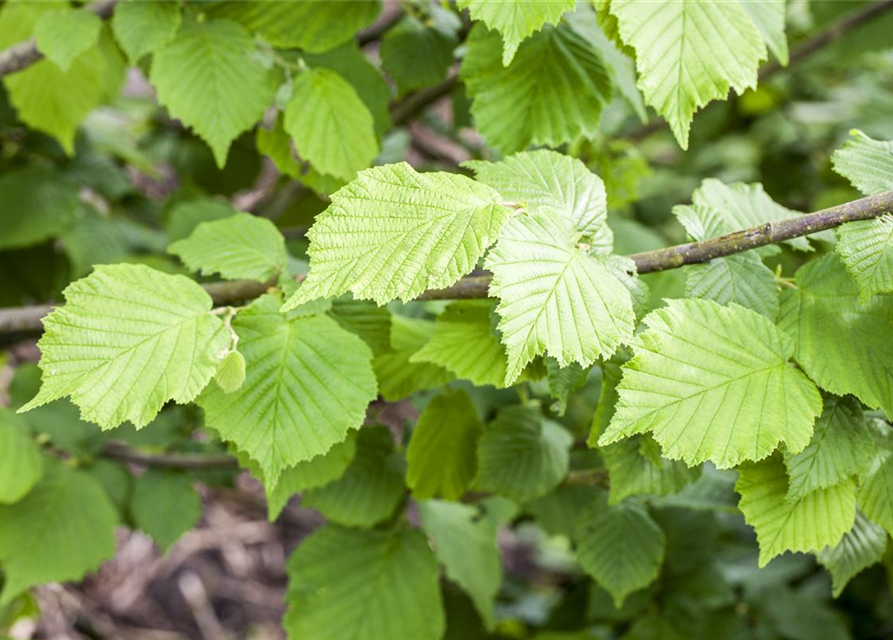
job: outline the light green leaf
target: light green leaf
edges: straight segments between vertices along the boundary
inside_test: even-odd
[[[576,11],[567,14],[562,18],[570,27],[590,43],[602,56],[611,72],[615,86],[620,95],[629,103],[636,115],[643,124],[647,123],[648,117],[641,93],[637,86],[637,77],[634,60],[621,49],[616,38],[609,38],[603,26],[599,24],[598,15],[588,3],[578,3]]]
[[[613,246],[613,234],[607,223],[607,201],[604,183],[578,159],[545,149],[515,154],[499,162],[475,161],[464,162],[462,166],[474,170],[476,180],[496,189],[506,200],[522,203],[530,212],[546,207],[559,212],[570,221],[575,232],[579,232],[597,253],[611,253]]]
[[[594,487],[568,484],[560,484],[555,490],[536,500],[526,503],[523,507],[525,513],[531,515],[535,520],[537,525],[550,535],[572,538],[576,529],[576,524],[583,509],[592,502],[599,489]]]
[[[270,220],[245,213],[239,213],[224,219],[199,224],[188,238],[175,242],[168,247],[168,253],[178,256],[190,270],[205,275],[216,273],[229,280],[248,279],[265,282],[283,271],[288,259],[283,236]]]
[[[606,492],[598,492],[595,500],[585,507],[579,518],[574,538],[577,545],[577,558],[583,568],[596,582],[610,593],[617,608],[621,607],[628,594],[647,586],[657,578],[664,558],[665,546],[665,537],[662,530],[642,506],[630,500],[613,506],[608,505]]]
[[[722,233],[713,232],[709,237],[740,230],[770,222],[774,222],[797,217],[803,213],[786,208],[772,200],[759,183],[749,184],[738,182],[726,185],[718,179],[708,178],[703,181],[700,186],[692,195],[693,205],[712,208],[724,223]],[[807,237],[798,237],[784,242],[797,250],[811,251],[812,248]]]
[[[589,376],[589,368],[584,368],[575,362],[565,367],[560,367],[554,358],[545,358],[544,362],[546,369],[546,381],[549,393],[555,403],[549,408],[559,416],[564,416],[570,396],[574,394],[586,384]]]
[[[829,488],[815,491],[795,500],[789,500],[788,481],[784,465],[779,455],[760,462],[743,464],[740,468],[736,490],[741,496],[739,507],[747,521],[755,530],[759,547],[759,566],[763,567],[773,558],[787,551],[802,552],[819,551],[827,545],[836,546],[845,533],[853,527],[856,509],[855,485],[851,479]]]
[[[334,445],[326,453],[287,468],[282,473],[273,489],[265,485],[268,504],[268,517],[271,522],[276,520],[291,497],[297,493],[324,486],[342,477],[356,454],[356,432],[351,432],[345,441]]]
[[[293,140],[298,154],[321,173],[348,181],[353,179],[359,171],[369,166],[379,150],[374,128],[373,117],[352,86],[336,72],[322,67],[302,72],[294,83],[292,95],[284,113],[284,128]]]
[[[893,456],[887,452],[874,458],[872,466],[860,479],[857,495],[860,508],[866,516],[893,535]]]
[[[39,449],[32,438],[28,424],[25,420],[8,409],[0,407],[0,504],[14,503],[23,498],[43,476],[44,461]]]
[[[774,321],[778,317],[779,307],[779,289],[773,272],[761,260],[758,255],[751,252],[715,259],[705,263],[687,266],[684,269],[686,280],[686,296],[711,300],[723,305],[735,303],[761,314]]]
[[[334,299],[329,315],[334,318],[339,325],[362,338],[370,347],[376,356],[392,351],[391,340],[392,314],[387,308],[379,307],[372,302],[354,300],[347,297]]]
[[[22,71],[6,76],[3,80],[9,95],[9,101],[16,108],[20,120],[31,128],[47,133],[58,140],[66,154],[73,155],[75,133],[87,114],[105,100],[112,98],[117,92],[123,79],[124,69],[120,62],[120,55],[109,46],[93,46],[76,58],[68,71],[64,72],[50,60],[39,61]],[[29,38],[36,23],[45,12],[68,8],[67,3],[45,2],[6,2],[0,10],[0,48],[4,49]]]
[[[467,300],[452,302],[437,319],[430,339],[410,357],[410,363],[431,363],[444,368],[459,378],[466,379],[479,386],[490,385],[499,388],[504,387],[507,363],[505,351],[493,326],[492,317],[494,302],[487,300]]]
[[[729,468],[747,460],[760,460],[773,452],[781,441],[795,454],[805,449],[812,435],[814,419],[821,411],[821,396],[809,379],[787,362],[795,350],[791,340],[762,315],[736,305],[725,308],[709,300],[669,300],[667,306],[650,313],[643,321],[649,329],[640,334],[634,358],[623,366],[624,376],[618,388],[620,398],[610,425],[598,441],[601,446],[640,433],[651,432],[662,448],[664,457],[694,465],[710,459],[718,468]]]
[[[839,241],[836,248],[843,262],[859,287],[861,302],[867,302],[872,295],[893,292],[893,215],[887,214],[871,220],[856,221],[840,226],[837,230]]]
[[[246,358],[247,374],[245,382],[240,389],[228,394],[212,384],[196,401],[204,409],[206,424],[260,464],[267,487],[274,488],[282,469],[323,454],[363,423],[367,406],[376,396],[376,386],[371,364],[372,353],[361,339],[343,329],[332,319],[324,315],[293,317],[279,313],[280,297],[266,294],[237,315],[232,325],[240,339],[239,350]]]
[[[667,496],[678,493],[687,485],[697,481],[701,474],[701,468],[690,468],[683,462],[664,458],[656,441],[649,434],[642,434],[608,445],[599,447],[599,452],[608,470],[610,479],[609,504],[615,504],[630,496],[639,495]],[[600,396],[592,422],[592,429],[586,444],[595,448],[599,437],[608,426],[614,414],[619,397],[617,388],[622,378],[621,358],[617,358],[603,364]]]
[[[86,9],[76,10],[55,10],[44,12],[35,24],[33,33],[36,41],[38,50],[64,73],[69,70],[74,59],[92,47],[97,43],[102,25],[102,20],[94,13]]]
[[[868,520],[861,512],[857,511],[854,527],[846,533],[837,545],[824,548],[816,554],[817,559],[832,575],[834,598],[838,597],[851,579],[865,569],[881,561],[887,546],[887,532],[881,527]]]
[[[457,0],[459,9],[468,9],[472,19],[483,22],[487,27],[500,33],[504,42],[504,49],[502,55],[502,64],[507,67],[512,61],[519,46],[524,40],[538,31],[546,24],[553,25],[557,24],[565,12],[574,10],[576,0]]]
[[[776,320],[779,308],[779,292],[773,272],[763,264],[756,252],[751,251],[684,267],[686,279],[686,296],[709,299],[724,305],[734,302]],[[689,205],[678,205],[672,211],[693,241],[702,241],[734,231],[738,220],[729,219],[727,212],[732,208],[718,209],[707,204]],[[717,181],[711,181],[708,188],[696,192],[698,198],[725,206],[730,199],[734,204],[736,192]],[[751,190],[754,194],[761,191]]]
[[[381,10],[381,0],[353,0],[349,2],[334,2],[315,0],[295,0],[291,1],[273,0],[257,1],[220,2],[208,10],[213,17],[225,17],[241,23],[250,31],[259,35],[271,45],[282,48],[299,48],[309,53],[320,53],[331,49],[347,41],[359,30],[372,24]]]
[[[219,168],[225,165],[230,145],[234,139],[257,123],[273,99],[275,86],[263,65],[253,54],[256,48],[251,36],[241,25],[225,20],[212,20],[201,23],[185,22],[175,39],[155,52],[151,68],[150,79],[157,92],[159,102],[175,117],[194,130],[211,148]]]
[[[392,127],[388,108],[392,97],[391,88],[378,66],[372,63],[367,55],[361,50],[356,41],[348,41],[347,43],[326,53],[306,55],[302,58],[310,68],[322,67],[334,71],[350,84],[373,116],[376,134],[379,138]]]
[[[648,104],[668,121],[681,147],[687,149],[690,126],[694,113],[713,99],[726,99],[730,88],[741,94],[745,89],[756,87],[759,63],[768,57],[767,50],[759,31],[739,3],[720,0],[684,0],[669,2],[640,2],[633,0],[611,0],[610,10],[617,20],[620,34],[624,42],[635,49],[640,87]]]
[[[846,178],[865,195],[879,194],[893,189],[893,141],[878,141],[858,130],[851,130],[852,139],[848,140],[841,149],[835,152],[832,157],[833,168],[839,174]]]
[[[4,203],[3,210],[3,232],[0,236],[0,250],[32,245],[57,236],[67,230],[83,213],[76,186],[51,170],[35,167],[6,172],[0,179],[0,202]]]
[[[315,531],[300,544],[288,562],[289,585],[286,600],[289,607],[283,625],[292,639],[339,640],[350,638],[357,640],[440,640],[445,626],[437,562],[423,534],[417,530],[406,527],[393,531],[365,531],[327,525]]]
[[[783,66],[787,66],[789,61],[789,53],[787,39],[785,35],[786,5],[785,0],[739,0],[742,6],[760,33],[763,39],[770,50]]]
[[[479,506],[433,500],[418,503],[418,507],[423,529],[432,538],[436,558],[444,565],[448,577],[462,587],[468,594],[488,629],[492,629],[495,623],[494,612],[494,601],[502,581],[502,566],[500,552],[497,543],[497,530],[501,522],[491,514],[480,512],[481,508],[486,509],[486,503]]]
[[[397,298],[407,302],[427,290],[447,287],[472,270],[486,249],[492,242],[509,213],[496,192],[461,175],[444,173],[419,174],[404,162],[365,170],[351,183],[332,195],[332,203],[315,221],[309,234],[310,275],[282,309],[288,310],[307,301],[322,297],[335,297],[350,290],[357,299],[372,299],[380,305]]]
[[[47,461],[44,477],[24,498],[12,505],[0,505],[0,561],[4,566],[5,582],[0,599],[0,605],[4,605],[29,587],[48,582],[61,582],[80,579],[87,573],[95,570],[115,553],[115,528],[118,523],[116,512],[98,481],[86,473],[72,470],[58,461]]]
[[[419,419],[412,434],[407,451],[408,470],[407,483],[416,499],[426,499],[439,496],[447,500],[459,500],[469,487],[477,471],[476,447],[483,427],[471,398],[464,390],[454,391],[448,390],[432,399]]]
[[[221,220],[237,214],[236,210],[228,203],[206,198],[197,198],[183,201],[176,204],[166,213],[165,228],[171,242],[173,242],[187,238],[200,223]]]
[[[616,504],[630,496],[641,495],[666,496],[678,493],[687,485],[697,480],[700,474],[700,468],[690,468],[680,461],[669,460],[661,456],[659,446],[649,434],[640,435],[600,448],[600,452],[609,472],[610,482],[609,504]]]
[[[403,18],[398,25],[387,32],[382,40],[380,52],[382,68],[395,80],[401,94],[438,83],[443,80],[449,68],[454,62],[453,50],[457,44],[455,37],[434,26],[423,25],[416,17],[410,15]]]
[[[149,469],[136,480],[130,504],[130,512],[134,525],[150,536],[164,553],[179,539],[181,535],[195,526],[200,518],[202,509],[201,499],[193,487],[189,477],[183,473],[160,469]]]
[[[358,431],[355,455],[344,473],[337,479],[321,487],[308,490],[302,498],[301,507],[316,509],[332,522],[352,527],[371,527],[391,517],[404,497],[405,489],[404,482],[405,462],[400,454],[395,451],[393,437],[385,427],[365,427]]]
[[[115,37],[131,63],[136,64],[144,54],[152,53],[172,40],[178,31],[182,20],[180,2],[168,0],[123,0],[116,6],[111,22]]]
[[[141,265],[98,265],[91,275],[69,285],[65,290],[66,305],[56,309],[44,319],[44,333],[38,344],[41,351],[42,386],[38,395],[19,411],[26,411],[67,395],[81,410],[81,416],[105,429],[113,428],[128,420],[138,428],[147,425],[169,400],[184,404],[192,401],[210,381],[229,338],[220,318],[210,314],[212,299],[197,283],[182,276],[171,276]]]
[[[830,254],[805,264],[796,272],[796,288],[787,288],[782,291],[779,327],[792,337],[795,345],[794,358],[811,378],[822,388],[837,395],[854,395],[871,408],[880,408],[889,416],[893,416],[893,330],[893,294],[876,295],[862,304],[859,289],[836,255]]]
[[[237,390],[244,384],[246,377],[246,362],[244,356],[238,351],[230,351],[221,361],[214,375],[215,381],[221,389],[226,393],[231,393]]]
[[[479,25],[473,29],[467,43],[468,51],[461,68],[460,75],[473,102],[471,108],[479,130],[490,146],[505,154],[523,150],[531,145],[556,146],[573,141],[582,136],[592,137],[597,133],[600,113],[613,96],[610,75],[599,54],[585,39],[567,27],[545,27],[520,46],[511,64],[507,68],[502,65],[502,41],[497,31],[488,31]],[[506,117],[506,108],[512,109],[517,105],[524,105],[524,109],[515,109],[510,117]]]
[[[893,291],[893,216],[885,215],[878,218],[848,223],[837,229],[839,240],[837,251],[859,287],[862,301],[866,302],[871,295]],[[893,189],[893,141],[884,142],[875,140],[858,130],[854,130],[852,139],[833,155],[832,160],[835,171],[847,178],[854,186],[867,195],[879,194]]]
[[[486,267],[494,273],[489,292],[500,299],[496,312],[502,317],[499,326],[508,356],[508,368],[504,384],[510,385],[534,357],[546,354],[555,358],[562,367],[574,362],[587,367],[599,359],[609,357],[620,344],[632,338],[635,316],[629,292],[604,264],[575,246],[572,223],[553,210],[541,209],[538,213],[519,214],[506,224],[496,245],[487,258]]]
[[[297,179],[301,177],[302,167],[291,146],[291,139],[285,131],[283,123],[283,117],[279,116],[272,130],[259,125],[256,134],[256,143],[258,152],[269,157],[279,172],[292,178]]]
[[[478,473],[474,482],[474,488],[484,491],[493,491],[521,503],[543,496],[556,487],[567,474],[569,462],[569,450],[574,439],[565,429],[556,423],[543,418],[538,408],[518,405],[501,410],[496,419],[487,425],[478,444]]]
[[[798,499],[814,491],[831,487],[864,472],[871,463],[875,449],[871,435],[863,415],[860,403],[851,398],[825,397],[823,412],[815,424],[815,430],[811,443],[797,455],[785,451],[784,459],[789,478],[789,499]]]
[[[426,362],[414,362],[414,355],[434,336],[435,324],[431,321],[395,315],[391,318],[390,341],[393,351],[377,355],[373,363],[381,394],[386,401],[395,401],[405,398],[418,391],[436,388],[452,380],[452,374],[439,366]]]

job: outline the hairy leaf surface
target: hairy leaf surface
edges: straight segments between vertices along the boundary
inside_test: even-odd
[[[37,396],[19,411],[26,411],[67,395],[81,410],[81,416],[107,430],[129,420],[139,428],[148,424],[168,400],[184,404],[194,400],[211,379],[228,340],[222,321],[209,313],[212,303],[210,296],[195,282],[182,276],[171,276],[141,265],[121,265],[96,266],[91,275],[69,285],[64,292],[66,303],[44,319],[44,333],[39,342],[43,383]]]
[[[350,290],[357,299],[371,299],[380,305],[398,298],[407,302],[426,290],[448,287],[469,272],[492,242],[509,213],[494,190],[460,175],[441,173],[419,174],[405,162],[363,170],[356,180],[332,195],[332,203],[316,220],[309,234],[310,275],[282,309],[288,310],[315,298],[337,296]]]
[[[615,414],[598,444],[610,444],[639,433],[651,432],[667,458],[683,460],[691,466],[709,460],[721,468],[729,468],[744,461],[765,459],[782,441],[795,454],[805,449],[812,435],[814,419],[821,411],[821,397],[811,381],[787,362],[795,350],[792,341],[763,316],[740,306],[723,307],[709,300],[668,300],[668,305],[649,314],[643,321],[649,329],[640,334],[635,357],[623,366],[623,379],[618,387],[619,399]]]

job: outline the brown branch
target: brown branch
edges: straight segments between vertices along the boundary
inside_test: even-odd
[[[790,69],[836,41],[852,30],[868,22],[893,9],[893,0],[882,0],[850,13],[799,45],[791,52],[787,66],[782,66],[778,60],[774,59],[769,62],[760,69],[758,76],[760,83],[782,71]],[[622,137],[631,140],[641,140],[656,132],[669,128],[666,120],[655,120],[639,127]]]
[[[395,127],[404,124],[416,116],[428,106],[447,95],[452,91],[458,80],[455,74],[437,84],[408,95],[403,99],[392,104],[390,108],[391,119]]]
[[[776,222],[770,222],[705,241],[688,243],[627,256],[635,262],[638,274],[643,274],[673,269],[686,265],[699,263],[834,228],[849,222],[876,218],[893,212],[893,190],[815,212]],[[53,308],[42,304],[41,306],[0,309],[0,334],[41,331],[40,319]],[[235,281],[212,283],[203,285],[217,304],[225,304],[257,297],[273,286],[274,282]],[[490,275],[465,276],[454,285],[445,289],[428,291],[419,296],[419,300],[487,298]]]
[[[100,455],[103,457],[116,460],[120,462],[136,464],[142,466],[189,470],[213,468],[230,468],[235,469],[239,466],[236,458],[226,454],[195,454],[173,453],[152,453],[139,450],[125,443],[117,441],[110,441],[105,443]]]
[[[43,59],[43,54],[38,51],[35,38],[30,39],[20,42],[0,52],[0,77],[20,71]],[[118,0],[99,0],[89,6],[88,9],[104,20],[110,17]]]

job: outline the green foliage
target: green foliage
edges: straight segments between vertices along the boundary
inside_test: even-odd
[[[471,598],[486,627],[492,629],[495,623],[494,612],[494,601],[502,581],[502,569],[497,541],[497,530],[504,520],[510,520],[516,508],[506,499],[494,498],[482,504],[483,514],[475,506],[433,500],[419,503],[419,511],[423,529],[431,538],[438,561],[444,566],[447,576],[462,587]]]
[[[335,481],[307,491],[303,497],[302,505],[317,510],[333,522],[347,526],[360,527],[370,527],[387,519],[392,515],[404,496],[404,483],[405,461],[394,450],[393,438],[385,427],[368,427],[360,430],[357,436],[356,453],[343,474]]]
[[[96,14],[84,9],[74,10],[55,10],[43,13],[35,24],[33,33],[39,51],[64,73],[70,70],[73,60],[97,43],[103,23]]]
[[[839,241],[837,248],[843,262],[859,287],[862,301],[867,301],[872,294],[893,292],[893,216],[886,215],[875,219],[858,221],[843,225],[838,229]],[[872,195],[893,190],[893,142],[883,142],[875,140],[855,129],[853,136],[832,158],[835,171],[847,178],[854,186],[867,195]]]
[[[112,26],[116,39],[132,64],[136,63],[146,54],[155,52],[173,39],[183,21],[179,3],[163,0],[122,0],[116,8],[112,20]]]
[[[263,2],[245,1],[226,2],[210,8],[211,15],[235,20],[276,47],[299,48],[310,53],[326,52],[350,39],[358,30],[371,24],[382,9],[380,0],[358,0],[345,4],[322,2],[318,0],[297,0],[293,2],[267,1]]]
[[[320,297],[334,297],[349,291],[357,298],[373,300],[380,305],[397,298],[407,302],[430,288],[444,288],[469,272],[493,240],[509,213],[495,191],[461,176],[444,173],[418,174],[406,163],[364,170],[350,185],[332,195],[332,204],[316,220],[308,235],[310,239],[310,274],[296,293],[283,307],[283,312]],[[349,241],[345,242],[345,232],[350,232]]]
[[[820,387],[838,395],[852,394],[872,408],[882,408],[889,416],[893,414],[893,343],[888,338],[893,330],[893,297],[889,294],[873,296],[863,304],[857,285],[835,255],[831,254],[807,263],[796,272],[796,289],[785,289],[782,293],[779,325],[794,341],[794,358]]]
[[[358,171],[368,166],[379,152],[375,135],[373,117],[352,86],[343,78],[332,70],[321,68],[307,71],[299,75],[292,89],[292,96],[285,110],[284,121],[285,130],[291,137],[300,156],[311,163],[319,172],[348,181],[354,178]]]
[[[569,28],[548,26],[521,44],[511,63],[504,67],[502,40],[497,32],[476,25],[469,37],[467,54],[461,67],[461,76],[473,101],[471,109],[479,129],[489,145],[504,153],[520,151],[531,145],[545,145],[554,146],[573,141],[580,135],[593,136],[596,132],[600,113],[612,96],[610,76],[598,52],[583,38]],[[525,106],[507,119],[504,111],[506,104]]]
[[[53,172],[38,168],[29,168],[9,173],[0,178],[0,202],[15,203],[14,207],[4,208],[4,229],[0,239],[0,250],[35,244],[58,235],[67,230],[83,213],[83,205],[79,202],[76,186],[65,180],[60,180]]]
[[[527,38],[539,30],[546,24],[554,25],[559,21],[563,13],[574,10],[575,2],[572,0],[509,0],[505,1],[479,0],[459,0],[457,4],[462,9],[467,8],[472,18],[482,22],[490,29],[497,31],[501,34],[504,44],[502,62],[505,67],[511,63],[520,44]]]
[[[394,28],[388,32],[382,40],[381,53],[382,68],[396,81],[400,93],[406,93],[442,81],[454,60],[453,50],[458,43],[453,35],[435,25],[428,26],[412,16],[407,16]]]
[[[818,551],[827,546],[835,546],[854,525],[856,502],[854,482],[848,479],[828,489],[819,489],[796,499],[791,499],[784,464],[778,455],[757,463],[749,463],[740,467],[736,490],[741,496],[739,506],[747,521],[755,530],[760,548],[759,565],[764,566],[774,557],[788,551]]]
[[[211,298],[196,283],[182,276],[171,276],[140,265],[98,266],[93,274],[70,285],[64,292],[66,303],[44,319],[44,333],[40,341],[43,383],[37,396],[19,411],[26,411],[63,397],[69,397],[81,410],[82,417],[109,429],[129,420],[139,428],[149,423],[167,401],[172,400],[182,404],[194,400],[211,379],[228,339],[221,319],[210,314]],[[182,353],[192,354],[189,359],[182,359]]]
[[[499,192],[504,198],[521,203],[531,212],[545,207],[558,211],[571,222],[574,230],[599,253],[610,253],[613,245],[613,238],[611,230],[607,223],[607,201],[604,182],[579,160],[553,151],[540,150],[515,154],[499,162],[469,161],[462,165],[473,170],[477,181],[487,184]]]
[[[572,444],[572,437],[565,429],[553,421],[544,419],[536,407],[513,406],[500,411],[496,419],[487,425],[478,443],[478,472],[473,485],[479,490],[496,492],[520,503],[541,497],[556,487],[567,473],[569,462],[569,450]]]
[[[239,350],[246,359],[246,379],[238,390],[228,393],[213,384],[196,401],[204,409],[206,424],[258,463],[269,486],[274,487],[283,469],[323,454],[362,424],[367,405],[376,395],[376,384],[371,365],[371,351],[361,339],[343,329],[332,319],[324,315],[281,314],[277,311],[282,302],[278,296],[265,295],[239,314],[231,325],[239,337]]]
[[[784,457],[789,479],[789,498],[798,499],[816,490],[832,487],[866,471],[872,461],[875,448],[868,425],[864,418],[860,404],[851,398],[838,398],[830,396],[825,399],[823,412],[816,422],[812,441],[804,450],[796,454],[787,451]]]
[[[66,154],[73,155],[76,130],[88,113],[118,93],[124,74],[123,62],[105,37],[101,37],[98,43],[76,57],[66,72],[50,60],[43,60],[20,72],[2,78],[11,103],[17,111],[19,119],[30,127],[46,133],[56,138]],[[31,37],[38,21],[48,12],[68,11],[68,3],[36,3],[19,1],[5,3],[0,10],[0,48],[5,48]]]
[[[135,526],[151,536],[162,551],[166,552],[181,535],[196,526],[201,514],[201,499],[194,489],[188,476],[180,473],[158,469],[150,469],[137,479],[130,504],[130,513]]]
[[[892,624],[887,536],[893,533],[893,274],[890,213],[878,207],[892,188],[890,15],[870,4],[702,0],[554,0],[203,2],[131,0],[102,4],[8,0],[0,10],[0,429],[0,637],[29,612],[31,586],[81,578],[114,553],[118,523],[147,532],[164,551],[200,519],[202,501],[247,489],[246,471],[263,486],[269,519],[298,543],[288,567],[286,634],[292,638],[382,640],[749,638],[804,640],[875,637]],[[821,210],[877,216],[742,253],[733,233]],[[733,252],[695,265],[685,237]],[[224,636],[243,637],[251,615],[221,617]],[[835,154],[832,147],[855,123],[862,128]],[[669,123],[649,122],[648,104]],[[789,53],[786,21],[797,44]]]
[[[598,444],[609,444],[639,433],[652,433],[666,458],[683,460],[691,466],[709,459],[720,468],[729,468],[747,460],[759,460],[770,454],[782,441],[793,454],[804,450],[812,436],[814,419],[821,411],[821,398],[815,386],[804,375],[787,364],[795,349],[791,341],[763,316],[739,306],[722,307],[708,300],[670,301],[667,307],[654,311],[642,321],[649,329],[640,335],[634,358],[623,366],[624,376],[618,388],[619,398],[616,412]]]
[[[434,364],[415,361],[415,355],[434,336],[435,326],[430,320],[414,319],[394,315],[391,319],[389,329],[389,350],[377,355],[373,363],[381,395],[385,400],[392,401],[403,399],[418,391],[435,388],[450,381],[453,377],[448,371]]]
[[[739,93],[756,86],[758,64],[767,57],[766,47],[759,31],[741,3],[718,0],[683,0],[679,2],[637,2],[633,0],[611,0],[610,11],[617,20],[620,36],[626,44],[635,48],[640,87],[647,103],[668,121],[682,149],[688,148],[690,125],[694,113],[712,100],[727,98],[730,87]]]
[[[7,409],[0,407],[0,504],[10,504],[16,502],[26,495],[43,476],[44,460],[30,436],[28,425],[23,419]]]
[[[660,528],[641,505],[628,500],[611,507],[604,492],[600,492],[592,502],[586,506],[580,516],[574,538],[578,546],[578,557],[583,569],[611,594],[616,607],[620,608],[629,594],[650,584],[657,576],[664,558],[665,536]]]
[[[437,562],[423,535],[419,531],[408,528],[368,531],[345,528],[330,524],[318,529],[299,546],[288,562],[289,587],[286,597],[288,608],[284,623],[290,638],[316,637],[322,640],[340,640],[345,637],[368,638],[411,638],[421,640],[438,640],[444,632],[444,613],[440,598]]]
[[[493,326],[493,303],[489,301],[470,300],[453,302],[438,316],[429,340],[409,358],[411,363],[431,363],[443,368],[459,378],[466,379],[477,385],[489,385],[499,388],[504,386],[507,363],[505,351]]]
[[[542,208],[536,213],[517,215],[506,224],[496,245],[487,258],[486,266],[494,273],[489,292],[500,299],[496,312],[502,317],[498,327],[509,358],[505,385],[515,381],[525,366],[538,355],[552,355],[562,367],[574,362],[587,367],[598,359],[610,356],[621,343],[628,342],[632,335],[635,317],[629,292],[604,263],[575,245],[573,224],[554,209]],[[577,331],[577,318],[585,322],[586,330]]]
[[[186,20],[174,39],[154,53],[150,78],[157,91],[159,102],[167,108],[171,116],[177,118],[190,127],[211,146],[218,168],[225,165],[232,141],[256,123],[272,100],[275,88],[262,64],[250,54],[254,47],[250,34],[238,24],[225,20],[213,20],[201,23]]]
[[[168,247],[168,252],[178,256],[190,270],[207,275],[218,273],[227,280],[248,279],[264,282],[284,271],[287,261],[287,255],[284,239],[272,222],[249,214],[240,213],[220,220],[200,223],[188,238],[175,242]]]
[[[117,515],[98,481],[84,472],[72,470],[59,461],[47,461],[43,478],[24,498],[10,505],[0,504],[0,558],[5,570],[5,581],[0,597],[0,604],[7,604],[16,596],[29,587],[47,582],[79,580],[113,555],[115,550],[114,528],[117,523]]]
[[[477,472],[476,448],[483,427],[471,398],[463,391],[449,391],[432,399],[418,421],[407,451],[407,484],[417,499],[426,499],[439,496],[447,500],[458,500],[466,491]]]
[[[839,596],[848,582],[856,575],[868,567],[880,561],[884,554],[887,546],[887,534],[884,529],[868,520],[861,512],[857,512],[854,526],[836,545],[825,548],[817,553],[817,560],[828,569],[833,579],[833,593],[835,597]]]

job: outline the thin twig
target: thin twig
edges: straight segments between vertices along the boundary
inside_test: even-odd
[[[679,268],[686,265],[699,263],[834,228],[849,222],[876,218],[893,212],[893,190],[815,212],[776,222],[770,222],[705,241],[688,243],[627,256],[635,262],[638,275]],[[0,309],[0,334],[41,331],[40,319],[52,308],[48,306]],[[418,299],[429,300],[486,298],[491,276],[465,276],[451,287],[424,292]],[[274,284],[249,281],[211,283],[203,286],[219,305],[259,296]]]
[[[117,441],[109,441],[103,446],[100,456],[122,462],[135,464],[143,466],[188,470],[193,469],[220,468],[238,468],[238,462],[235,457],[225,454],[152,453],[139,450],[125,443]]]
[[[0,78],[24,69],[41,60],[44,56],[37,48],[37,44],[34,38],[20,42],[0,52]],[[118,0],[99,0],[89,6],[88,9],[104,20],[110,17]]]

